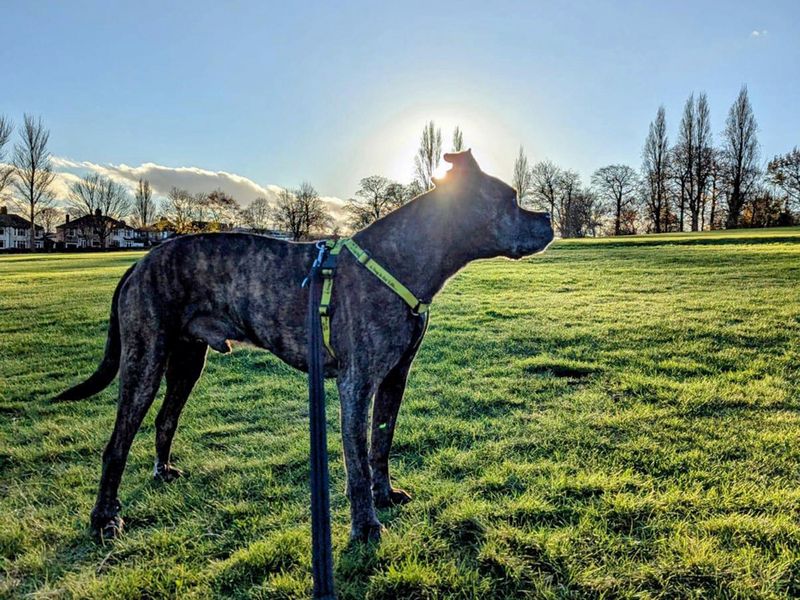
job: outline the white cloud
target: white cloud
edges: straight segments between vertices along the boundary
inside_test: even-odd
[[[58,204],[62,204],[69,194],[69,188],[75,182],[81,178],[77,175],[70,172],[57,170],[57,166],[54,160],[54,167],[56,167],[55,176],[50,188],[50,192],[56,199]],[[15,205],[14,199],[16,195],[13,184],[9,183],[0,198],[0,205]],[[0,167],[9,166],[8,164],[0,163]]]
[[[148,162],[138,166],[93,163],[89,161],[76,161],[61,157],[53,157],[53,165],[62,172],[67,170],[88,171],[99,173],[131,188],[135,187],[139,179],[145,179],[149,181],[155,193],[164,197],[172,187],[177,187],[193,193],[207,192],[217,189],[221,189],[234,197],[243,205],[247,205],[260,195],[271,199],[276,197],[281,188],[274,185],[262,186],[243,176],[222,171],[212,171],[197,167],[170,167]]]
[[[80,173],[94,172],[110,178],[132,189],[137,185],[139,179],[149,180],[155,194],[164,197],[172,187],[184,189],[193,194],[221,189],[232,196],[243,206],[247,206],[257,197],[265,197],[273,202],[282,188],[273,184],[261,185],[244,176],[222,171],[213,171],[197,167],[170,167],[153,163],[146,163],[136,166],[93,163],[89,161],[77,161],[62,157],[52,157],[52,163],[58,173],[53,190],[57,199],[65,199],[68,195],[69,185],[78,178]],[[339,222],[344,218],[343,199],[330,196],[322,196],[322,200],[327,204],[334,219]]]
[[[766,29],[758,30],[756,29],[751,32],[750,37],[755,38],[768,36],[768,32]]]

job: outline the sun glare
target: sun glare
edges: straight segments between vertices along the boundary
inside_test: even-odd
[[[442,160],[437,168],[433,171],[433,177],[438,179],[444,177],[447,171],[450,169],[451,165],[443,160]]]
[[[488,116],[476,109],[457,105],[433,105],[414,108],[387,116],[385,121],[377,125],[359,146],[360,150],[358,156],[354,156],[352,162],[361,165],[368,172],[380,172],[393,179],[406,184],[414,178],[414,157],[418,149],[420,133],[426,121],[433,119],[442,132],[442,151],[451,151],[453,130],[457,124],[463,131],[465,146],[471,148],[476,159],[484,171],[503,177],[509,175],[520,142],[501,119],[494,115]],[[433,176],[440,177],[449,169],[450,165],[442,160]]]

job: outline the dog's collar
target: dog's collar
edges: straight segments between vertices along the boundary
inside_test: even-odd
[[[319,266],[323,281],[323,285],[319,309],[322,323],[323,343],[331,356],[335,357],[330,340],[330,307],[333,285],[333,278],[339,253],[345,248],[364,266],[404,301],[415,315],[424,315],[429,311],[430,303],[419,299],[405,286],[355,242],[349,238],[343,238],[336,240],[326,240],[323,247],[327,250]]]

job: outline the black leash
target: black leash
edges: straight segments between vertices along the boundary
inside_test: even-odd
[[[321,321],[317,296],[317,289],[319,270],[326,252],[325,242],[318,242],[319,254],[302,286],[308,284],[309,292],[307,321],[308,333],[308,371],[309,393],[310,435],[310,475],[311,497],[313,598],[325,600],[335,600],[330,514],[329,484],[324,381],[324,351],[322,341]]]

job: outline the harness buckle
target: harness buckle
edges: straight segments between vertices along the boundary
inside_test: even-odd
[[[422,308],[427,306],[427,304],[420,301],[417,301],[416,305],[410,309],[412,314],[416,316],[419,316],[424,313],[420,312]]]
[[[316,243],[315,246],[318,250],[317,256],[312,265],[309,273],[303,281],[301,287],[306,287],[310,279],[321,266],[325,258],[328,251],[328,246],[326,240],[321,240]]]

